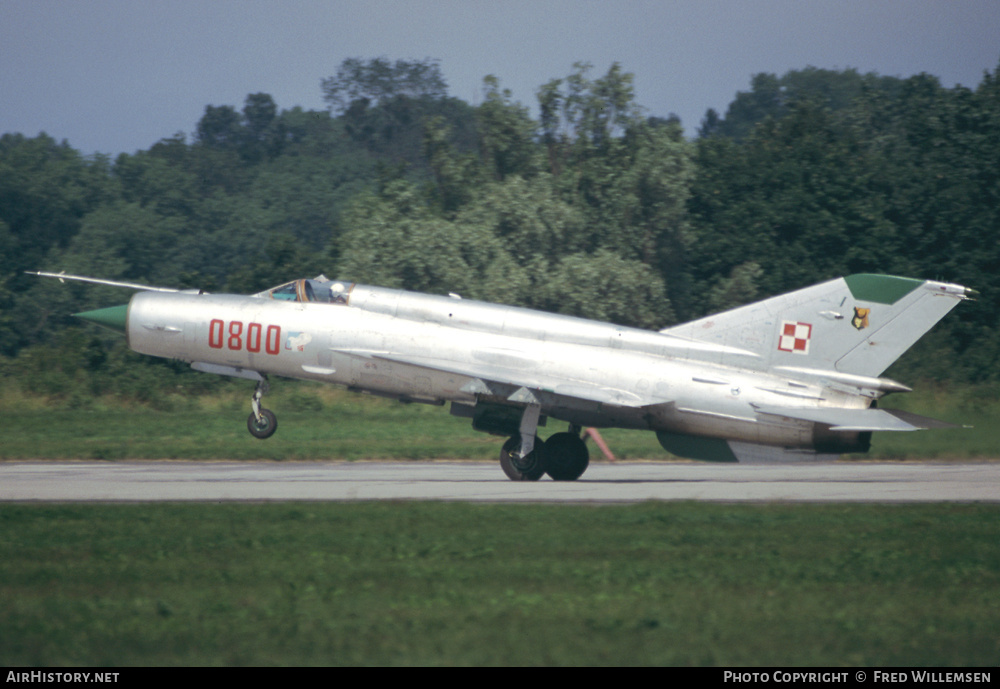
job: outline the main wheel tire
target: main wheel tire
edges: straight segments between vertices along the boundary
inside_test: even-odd
[[[277,428],[277,422],[275,414],[271,410],[262,408],[261,407],[260,412],[261,417],[259,421],[253,412],[248,416],[247,426],[250,433],[255,437],[259,439],[264,439],[268,438],[274,434]]]
[[[536,435],[534,449],[527,456],[522,458],[517,455],[521,442],[520,436],[513,436],[504,443],[500,453],[500,463],[504,473],[513,481],[538,481],[545,472],[544,457],[540,451],[542,443]]]
[[[572,481],[578,479],[585,471],[589,465],[589,451],[584,441],[576,434],[566,432],[553,434],[540,449],[543,455],[543,461],[547,473],[556,481]]]

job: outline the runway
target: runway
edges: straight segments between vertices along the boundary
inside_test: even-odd
[[[829,464],[731,465],[678,462],[638,462],[594,463],[577,482],[556,482],[549,479],[529,483],[508,481],[496,462],[440,461],[279,462],[237,461],[145,461],[141,462],[41,461],[0,463],[0,501],[136,502],[159,501],[285,501],[438,500],[442,501],[608,503],[678,500],[745,502],[1000,502],[1000,462],[948,463],[922,462],[840,462]]]

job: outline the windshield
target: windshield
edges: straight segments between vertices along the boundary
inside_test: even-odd
[[[343,281],[331,280],[321,276],[315,279],[301,279],[278,286],[255,295],[278,300],[339,304],[347,304],[355,283]]]

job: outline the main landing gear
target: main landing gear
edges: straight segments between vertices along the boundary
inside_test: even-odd
[[[529,405],[523,413],[519,435],[512,436],[504,444],[500,453],[500,463],[504,473],[513,481],[537,481],[547,472],[556,481],[570,481],[578,479],[589,466],[589,452],[580,434],[580,427],[572,424],[569,431],[555,434],[543,442],[535,435],[540,409],[537,405]]]
[[[267,439],[277,431],[277,420],[275,414],[270,410],[260,406],[260,399],[270,390],[266,377],[262,377],[258,382],[251,400],[252,412],[247,419],[247,426],[250,433],[258,439]]]
[[[585,471],[589,465],[589,451],[577,427],[575,431],[554,434],[542,446],[546,471],[555,481],[572,481],[578,479]]]

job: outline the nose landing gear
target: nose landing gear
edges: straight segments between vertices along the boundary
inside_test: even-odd
[[[260,407],[260,401],[270,388],[266,378],[262,376],[258,382],[251,400],[252,412],[247,419],[247,426],[250,433],[258,439],[266,439],[273,435],[277,429],[277,420],[275,415],[271,410]]]

